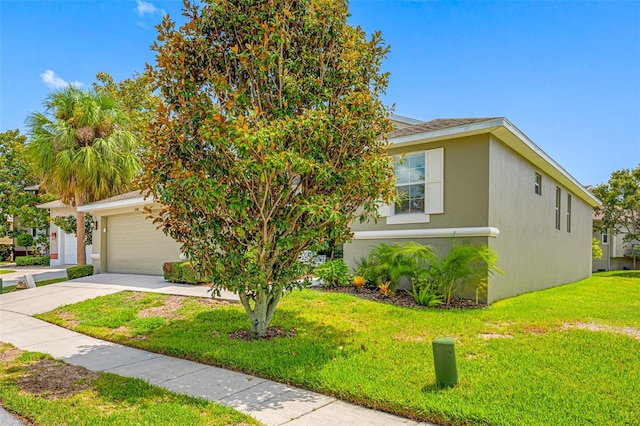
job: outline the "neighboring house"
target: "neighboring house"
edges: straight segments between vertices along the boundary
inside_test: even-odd
[[[72,265],[77,263],[77,240],[75,234],[67,234],[52,222],[53,218],[61,216],[75,216],[76,211],[74,207],[65,204],[59,200],[54,201],[38,205],[37,207],[49,210],[50,220],[49,231],[50,265]],[[87,264],[91,264],[90,255],[92,251],[92,245],[86,246],[87,254]]]
[[[388,135],[390,146],[389,155],[395,157],[397,188],[405,196],[398,205],[382,206],[380,212],[382,218],[362,224],[353,223],[354,240],[344,246],[344,259],[353,267],[356,259],[367,255],[372,245],[407,240],[433,245],[445,254],[452,243],[467,241],[486,244],[497,251],[499,258],[498,265],[505,273],[490,275],[488,293],[483,299],[489,302],[586,278],[591,274],[592,209],[600,202],[568,173],[505,118],[472,118],[468,119],[440,119],[402,127]]]
[[[640,243],[637,241],[624,241],[625,233],[614,233],[612,229],[608,229],[603,232],[599,230],[602,223],[602,218],[594,214],[593,219],[593,233],[592,237],[597,239],[600,243],[603,255],[600,259],[593,259],[592,271],[622,270],[623,269],[635,269],[640,267],[640,260],[636,260],[635,264],[631,253],[632,245]]]

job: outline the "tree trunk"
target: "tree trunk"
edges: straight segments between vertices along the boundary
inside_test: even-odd
[[[86,265],[86,257],[85,234],[85,228],[84,223],[85,213],[78,210],[78,209],[82,204],[82,198],[80,194],[75,194],[76,214],[76,226],[77,248],[77,265]]]
[[[253,337],[264,337],[275,312],[275,309],[279,302],[283,293],[281,288],[273,294],[260,290],[259,291],[254,301],[245,294],[239,293],[240,299],[251,322],[251,333]],[[252,308],[251,301],[255,302],[254,303]]]

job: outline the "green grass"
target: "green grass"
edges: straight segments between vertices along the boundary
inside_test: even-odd
[[[36,282],[36,287],[39,287],[48,285],[60,282],[63,282],[69,280],[66,278],[54,278],[52,279],[44,280]],[[3,286],[2,292],[6,294],[15,291],[15,285],[11,286]]]
[[[17,272],[14,270],[8,270],[0,269],[0,274],[3,274]]]
[[[28,372],[24,368],[43,359],[50,359],[47,355],[31,352],[24,352],[15,360],[0,363],[0,399],[5,408],[34,423],[42,426],[73,425],[207,425],[241,425],[259,424],[255,420],[230,408],[193,397],[175,394],[139,379],[127,378],[108,373],[101,373],[91,383],[89,388],[72,395],[49,399],[44,395],[40,396],[27,393],[21,390],[18,380]],[[0,354],[10,349],[10,345],[0,345]]]
[[[634,424],[640,407],[640,342],[638,338],[622,333],[640,330],[640,279],[627,276],[597,275],[587,280],[498,302],[486,309],[461,311],[413,310],[358,299],[348,295],[307,290],[288,295],[278,308],[272,326],[295,331],[295,337],[246,342],[228,338],[228,334],[250,325],[241,307],[233,305],[211,308],[197,299],[186,299],[177,318],[138,317],[139,310],[162,305],[168,296],[153,294],[141,296],[124,292],[65,307],[38,317],[93,336],[157,352],[238,370],[317,391],[371,407],[420,419],[448,424],[549,425]],[[460,384],[454,388],[442,389],[435,386],[431,341],[441,335],[455,338]],[[572,328],[579,323],[598,325],[603,332]]]

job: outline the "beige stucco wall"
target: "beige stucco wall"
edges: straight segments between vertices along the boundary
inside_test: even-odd
[[[413,229],[417,228],[428,229],[487,226],[488,221],[489,143],[487,134],[471,137],[454,139],[442,142],[418,144],[403,148],[394,148],[390,149],[390,155],[406,154],[444,147],[444,213],[430,215],[430,222],[418,224],[398,224],[388,225],[385,218],[380,218],[377,223],[370,221],[363,224],[357,223],[352,223],[352,229],[356,231]]]
[[[500,237],[489,240],[490,246],[499,252],[499,267],[504,271],[504,275],[490,277],[489,302],[522,293],[576,281],[591,276],[591,262],[592,208],[572,192],[571,232],[567,232],[566,214],[567,200],[567,189],[492,136],[490,147],[490,192],[489,225],[500,229]],[[561,187],[560,230],[555,227],[556,186]],[[542,195],[534,194],[534,178],[536,172],[542,176]]]

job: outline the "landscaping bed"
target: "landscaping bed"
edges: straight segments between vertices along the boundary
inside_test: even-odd
[[[271,326],[276,330],[274,338],[246,341],[237,333],[250,327],[242,306],[205,299],[123,292],[64,307],[38,317],[92,336],[139,348],[240,371],[316,391],[373,408],[439,424],[548,425],[634,424],[639,407],[636,396],[640,389],[640,278],[596,276],[584,281],[500,301],[483,309],[412,309],[366,300],[338,292],[303,290],[286,295],[278,308]],[[450,389],[436,387],[431,342],[442,335],[455,339],[460,384]]]
[[[449,305],[442,304],[430,307],[426,307],[421,305],[409,294],[402,290],[398,290],[394,295],[388,296],[383,296],[380,291],[368,288],[358,288],[351,286],[343,287],[316,287],[319,291],[345,293],[360,298],[394,305],[407,308],[426,309],[468,309],[483,308],[487,306],[486,304],[478,303],[472,300],[457,297],[453,296]]]

